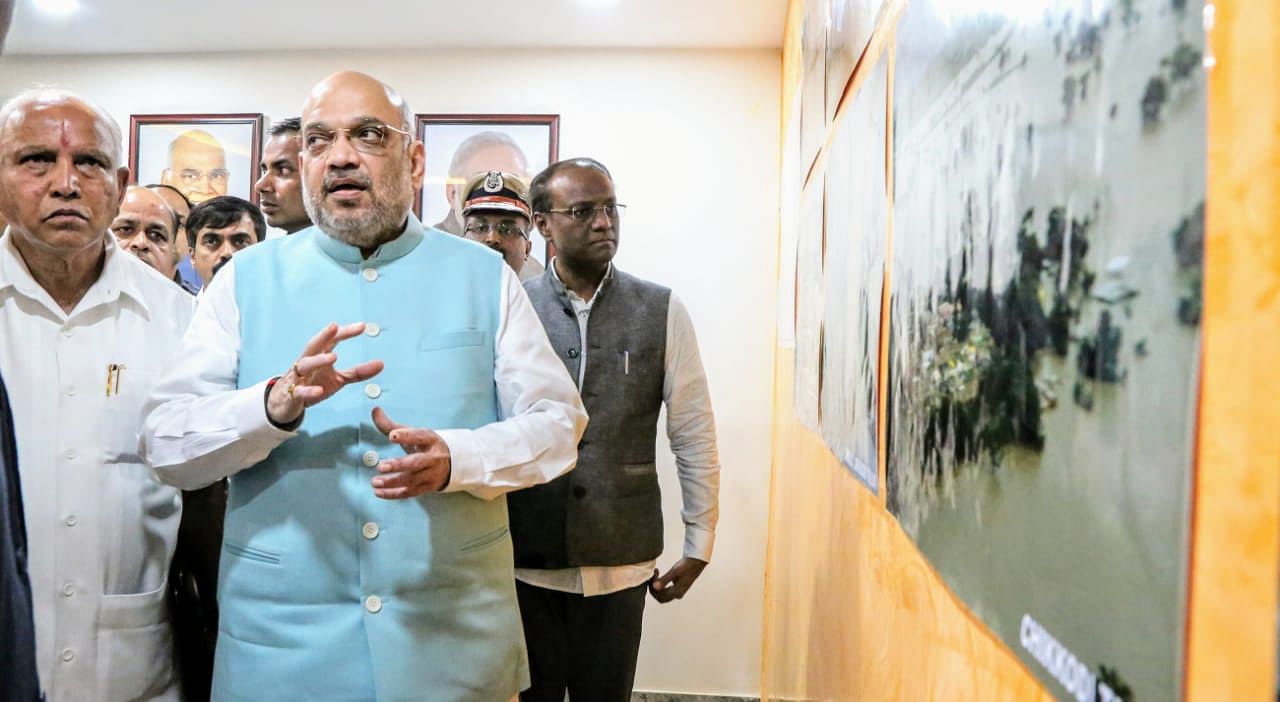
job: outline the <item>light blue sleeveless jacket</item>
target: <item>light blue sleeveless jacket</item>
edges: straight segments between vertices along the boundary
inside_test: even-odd
[[[370,482],[379,458],[404,455],[372,424],[371,409],[379,405],[399,424],[437,429],[478,427],[498,419],[494,374],[495,336],[500,316],[502,259],[486,248],[423,226],[410,215],[405,233],[364,261],[358,251],[313,227],[292,236],[264,242],[235,255],[235,269],[241,340],[238,385],[245,388],[288,369],[309,338],[330,322],[366,321],[367,333],[337,346],[339,369],[376,358],[386,362],[381,374],[366,383],[351,385],[307,411],[298,435],[276,448],[266,460],[231,477],[219,581],[220,625],[214,676],[214,700],[506,700],[528,683],[527,662],[515,594],[506,500],[483,501],[464,493],[431,494],[403,501],[375,498]]]

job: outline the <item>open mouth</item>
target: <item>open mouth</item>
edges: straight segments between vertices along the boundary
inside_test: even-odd
[[[337,195],[341,197],[349,197],[354,196],[368,189],[368,182],[362,179],[348,178],[336,178],[331,180],[327,180],[325,184],[325,192],[329,194]]]

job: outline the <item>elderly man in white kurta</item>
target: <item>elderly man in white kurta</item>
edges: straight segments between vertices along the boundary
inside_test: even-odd
[[[182,507],[178,491],[155,482],[136,450],[142,408],[156,374],[173,364],[193,307],[189,294],[117,246],[108,230],[124,194],[129,170],[121,165],[120,130],[106,114],[67,92],[37,91],[19,95],[0,108],[0,213],[10,224],[0,243],[0,370],[9,385],[21,461],[40,680],[50,700],[94,700],[177,699],[164,587]]]

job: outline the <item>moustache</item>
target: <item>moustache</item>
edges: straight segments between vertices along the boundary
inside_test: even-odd
[[[323,192],[332,192],[338,188],[347,187],[354,187],[360,189],[369,189],[372,184],[371,179],[367,176],[355,171],[334,171],[325,174],[322,184]]]

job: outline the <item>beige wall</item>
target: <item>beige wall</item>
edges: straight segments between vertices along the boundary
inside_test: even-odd
[[[758,693],[761,614],[769,476],[778,192],[778,107],[780,60],[778,51],[528,51],[488,50],[440,52],[342,52],[80,57],[0,58],[0,97],[39,82],[68,88],[99,100],[127,128],[130,113],[265,112],[270,119],[296,115],[306,88],[335,69],[363,69],[397,87],[418,113],[560,113],[562,156],[589,155],[604,161],[615,174],[620,200],[629,206],[617,262],[621,268],[672,287],[683,298],[695,322],[717,412],[724,476],[719,539],[713,564],[686,600],[660,607],[649,600],[637,689],[743,694]],[[660,460],[667,526],[665,568],[679,555],[682,532],[673,462],[668,455]]]

